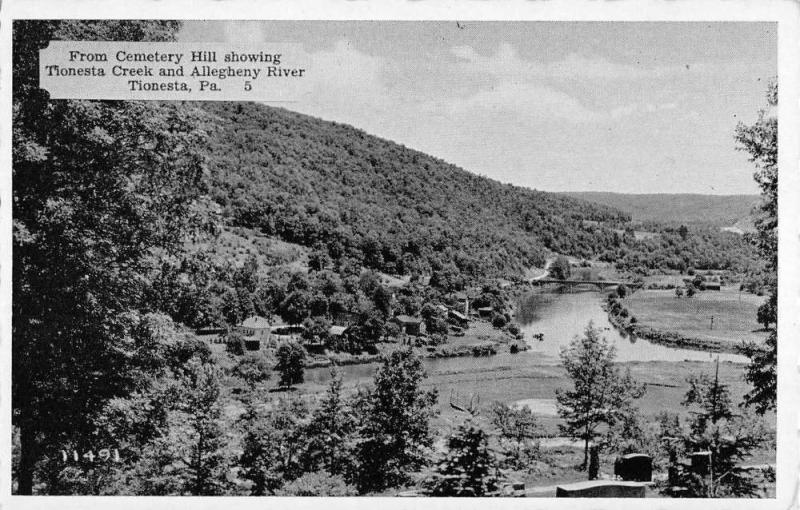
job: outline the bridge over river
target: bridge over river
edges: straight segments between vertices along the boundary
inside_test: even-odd
[[[619,281],[611,280],[567,280],[547,278],[535,278],[527,281],[528,284],[534,286],[552,285],[567,286],[571,291],[574,287],[585,286],[593,286],[602,291],[609,287],[616,287],[620,285],[624,285],[629,288],[636,289],[641,288],[643,284],[638,282]]]

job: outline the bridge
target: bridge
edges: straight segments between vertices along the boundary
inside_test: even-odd
[[[622,281],[606,280],[566,280],[547,278],[531,279],[527,283],[534,286],[553,285],[559,285],[568,287],[571,291],[574,287],[583,286],[595,286],[601,291],[602,291],[609,287],[615,287],[620,285],[624,285],[632,289],[637,289],[642,287],[643,283],[638,283]]]

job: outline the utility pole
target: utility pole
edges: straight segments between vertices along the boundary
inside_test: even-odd
[[[713,314],[711,317],[710,324],[710,330],[713,330],[714,318]]]

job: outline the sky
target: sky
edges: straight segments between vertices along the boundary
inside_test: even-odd
[[[752,167],[744,153],[735,150],[734,131],[738,122],[752,123],[766,103],[767,82],[777,74],[777,27],[774,23],[688,22],[489,22],[284,21],[226,22],[187,22],[178,37],[182,41],[249,43],[280,42],[300,43],[306,53],[310,93],[282,107],[328,120],[345,123],[451,162],[471,172],[518,185],[546,191],[609,191],[633,193],[757,194]]]

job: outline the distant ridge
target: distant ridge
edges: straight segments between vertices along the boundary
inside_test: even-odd
[[[737,227],[745,231],[752,229],[751,211],[759,200],[759,195],[714,195],[692,194],[630,194],[607,192],[563,192],[562,195],[612,207],[630,213],[633,222],[692,223],[708,223],[723,227]]]

